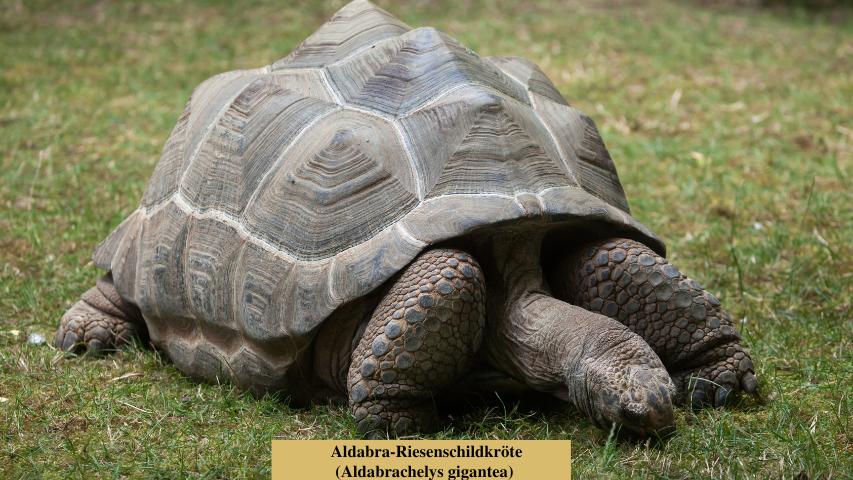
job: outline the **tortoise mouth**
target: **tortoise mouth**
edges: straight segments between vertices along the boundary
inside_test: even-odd
[[[604,429],[613,428],[614,423],[623,434],[639,437],[663,437],[671,433],[675,428],[672,397],[674,388],[665,369],[661,366],[652,369],[645,365],[627,366],[627,374],[618,376],[620,380],[617,389],[611,381],[614,371],[609,368],[603,371],[593,370],[588,378],[586,391],[588,398],[584,406],[591,420],[598,426]]]

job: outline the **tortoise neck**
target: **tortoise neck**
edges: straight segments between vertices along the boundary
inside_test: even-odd
[[[535,293],[551,296],[551,292],[544,279],[541,261],[542,233],[504,233],[495,236],[490,239],[486,250],[489,258],[480,260],[486,263],[486,277],[490,290],[494,290],[502,296],[504,302],[511,303],[518,300],[523,296]]]
[[[487,289],[488,326],[484,344],[484,355],[490,365],[522,381],[535,390],[553,393],[563,398],[567,395],[565,379],[567,369],[566,364],[572,358],[565,348],[569,343],[565,335],[572,333],[566,329],[561,314],[567,305],[554,299],[544,279],[540,256],[543,234],[526,234],[518,233],[492,237],[488,248],[482,250],[488,253],[483,260]]]

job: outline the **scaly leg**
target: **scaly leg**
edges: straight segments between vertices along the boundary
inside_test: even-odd
[[[353,353],[347,381],[350,404],[361,432],[373,437],[396,436],[433,430],[439,425],[432,396],[455,381],[468,367],[481,342],[485,319],[484,281],[479,266],[470,255],[457,250],[436,249],[425,252],[404,270],[377,307]]]
[[[557,296],[586,309],[618,320],[643,338],[659,356],[670,373],[682,400],[697,406],[708,404],[722,406],[731,393],[741,390],[751,394],[756,393],[756,381],[750,356],[740,344],[740,337],[733,325],[730,315],[722,309],[718,300],[698,283],[683,274],[666,260],[641,243],[626,239],[611,239],[590,244],[570,254],[552,271],[551,282]]]

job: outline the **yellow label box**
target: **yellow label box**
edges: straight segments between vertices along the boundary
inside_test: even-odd
[[[512,478],[518,480],[571,479],[571,442],[564,440],[384,440],[371,441],[349,440],[272,440],[272,476],[273,480],[332,479],[374,479],[469,480]]]

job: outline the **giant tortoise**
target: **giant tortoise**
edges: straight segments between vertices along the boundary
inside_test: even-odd
[[[297,403],[347,398],[360,430],[369,435],[400,435],[431,430],[440,425],[434,399],[472,389],[522,388],[551,394],[571,403],[602,428],[617,425],[639,435],[660,434],[673,428],[673,402],[720,406],[736,391],[756,392],[753,366],[728,315],[715,297],[666,261],[663,241],[632,217],[612,160],[592,120],[569,105],[537,65],[518,57],[481,57],[435,28],[412,28],[367,1],[357,0],[344,7],[289,55],[263,68],[220,73],[197,86],[170,136],[139,206],[94,250],[94,263],[107,272],[63,317],[54,343],[62,350],[103,352],[138,336],[166,354],[181,372],[200,380],[230,382],[258,394],[275,392]]]

